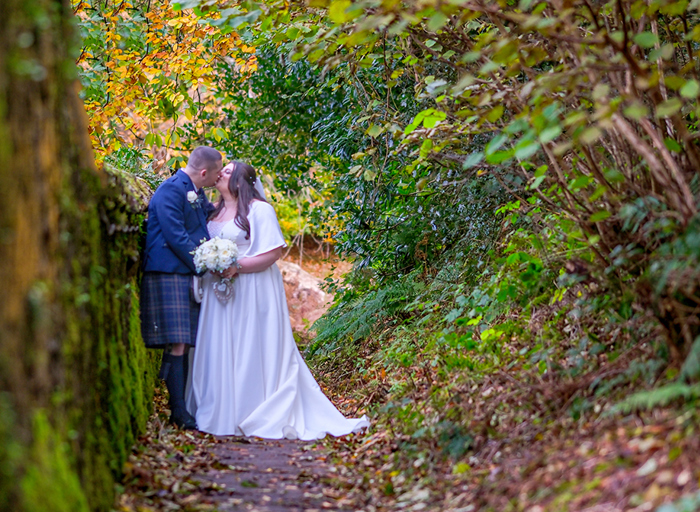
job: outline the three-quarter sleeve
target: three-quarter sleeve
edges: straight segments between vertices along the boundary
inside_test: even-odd
[[[248,217],[251,229],[250,238],[250,246],[243,257],[251,257],[263,254],[277,248],[287,246],[283,236],[273,207],[268,203],[260,201],[255,201],[252,205]]]

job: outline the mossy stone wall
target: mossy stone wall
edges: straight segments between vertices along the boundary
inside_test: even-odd
[[[69,0],[1,0],[0,5],[0,509],[25,512],[109,510],[113,502],[115,482],[133,444],[148,418],[155,381],[155,357],[144,349],[139,331],[138,298],[140,228],[150,190],[126,172],[95,168],[83,105],[77,94],[75,63],[77,44],[72,11]]]

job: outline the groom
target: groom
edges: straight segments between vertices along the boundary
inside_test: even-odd
[[[192,151],[186,167],[161,184],[151,198],[148,209],[147,234],[143,257],[144,273],[141,289],[141,321],[142,335],[147,348],[164,348],[160,377],[165,380],[169,392],[171,413],[170,422],[183,429],[197,429],[196,421],[187,411],[185,405],[185,386],[188,367],[186,353],[190,346],[195,345],[199,311],[199,305],[193,300],[192,287],[193,276],[196,272],[191,252],[205,239],[209,238],[206,225],[208,213],[214,208],[204,195],[203,188],[213,186],[218,179],[222,166],[222,156],[216,149],[201,145]]]

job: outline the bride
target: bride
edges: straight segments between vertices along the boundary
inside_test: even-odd
[[[253,166],[239,162],[232,162],[223,169],[216,187],[222,197],[209,218],[208,227],[211,238],[217,236],[234,240],[239,248],[238,264],[219,275],[207,272],[202,279],[203,292],[196,347],[191,362],[191,377],[187,391],[187,410],[195,416],[200,430],[217,435],[242,435],[273,439],[286,438],[308,440],[323,438],[327,433],[338,437],[369,426],[368,418],[346,419],[324,395],[301,356],[293,338],[281,273],[275,263],[286,246],[273,208],[256,187],[256,175]],[[234,278],[232,284],[233,296],[227,300],[225,290],[213,288],[223,278]]]

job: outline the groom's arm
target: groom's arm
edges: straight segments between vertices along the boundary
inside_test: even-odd
[[[196,270],[191,252],[196,249],[196,245],[192,240],[185,227],[184,208],[186,206],[184,198],[174,190],[166,189],[160,198],[153,206],[156,212],[163,235],[170,248],[183,263],[195,274]]]

